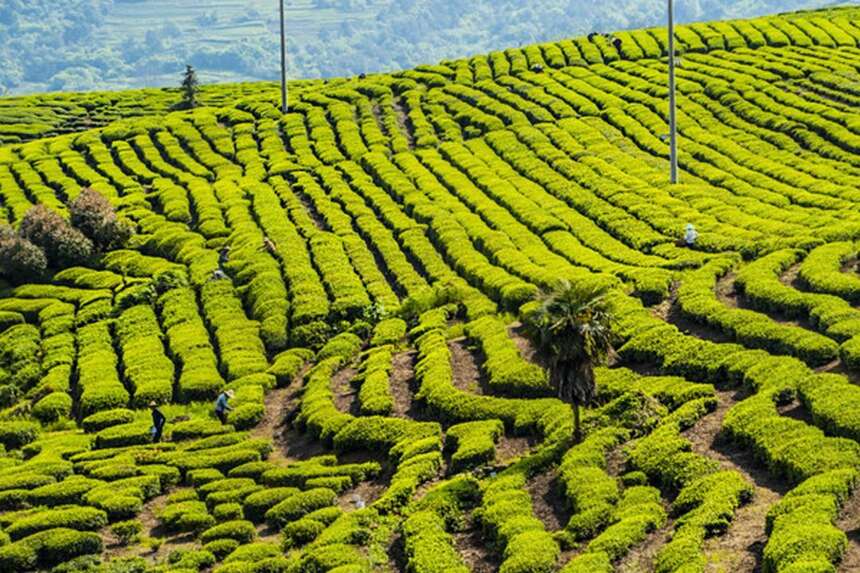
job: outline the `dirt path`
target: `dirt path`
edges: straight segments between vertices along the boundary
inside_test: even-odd
[[[665,299],[655,306],[651,307],[651,312],[653,316],[667,322],[670,311],[677,301],[679,282],[674,280],[670,286],[668,295]]]
[[[264,403],[265,411],[263,420],[250,433],[255,437],[271,439],[273,444],[273,450],[268,459],[272,463],[280,465],[303,460],[322,454],[328,453],[321,441],[314,438],[310,434],[300,432],[295,428],[291,426],[291,420],[298,411],[300,404],[300,394],[304,384],[304,379],[309,369],[307,366],[287,387],[274,389],[266,395]]]
[[[413,402],[415,378],[414,370],[417,354],[414,350],[393,355],[391,374],[389,378],[389,384],[394,400],[394,407],[392,415],[403,418],[415,419],[419,417],[418,404]]]
[[[331,380],[331,386],[334,402],[337,409],[342,412],[351,414],[356,416],[360,415],[360,405],[358,401],[358,389],[350,384],[357,374],[357,370],[352,367],[347,367],[335,373]]]
[[[415,148],[416,143],[411,120],[408,115],[408,110],[400,98],[394,98],[393,102],[393,106],[396,116],[398,125],[407,140],[410,150]]]
[[[570,518],[570,513],[567,509],[567,505],[560,494],[556,471],[550,470],[536,476],[528,481],[527,488],[532,499],[533,514],[541,521],[548,532],[554,532],[563,529],[567,524]]]
[[[448,343],[453,371],[453,382],[455,387],[463,391],[475,394],[484,394],[482,380],[482,375],[478,359],[475,352],[469,349],[465,339],[459,339]]]
[[[535,362],[536,350],[534,346],[525,333],[525,328],[521,323],[517,322],[508,326],[508,336],[513,340],[519,351],[519,352],[523,359],[529,362]]]
[[[658,306],[659,310],[657,316],[663,320],[677,327],[682,333],[698,338],[716,343],[726,343],[733,342],[732,338],[719,330],[698,322],[687,317],[682,311],[676,297],[667,305],[668,299]]]
[[[730,308],[739,308],[739,296],[735,289],[735,280],[736,276],[734,272],[729,272],[718,280],[715,287],[715,292],[718,300],[726,306]]]
[[[455,547],[468,568],[473,573],[493,573],[497,571],[500,564],[498,555],[489,549],[489,545],[482,535],[479,525],[469,516],[464,530],[453,534]]]
[[[765,532],[765,517],[772,505],[781,499],[788,489],[787,484],[774,478],[754,460],[752,453],[726,441],[720,434],[725,413],[743,397],[734,391],[717,391],[718,408],[683,434],[691,441],[693,451],[717,460],[722,469],[737,471],[755,486],[755,494],[751,501],[738,509],[726,534],[706,540],[704,549],[708,562],[707,571],[730,571],[737,573],[759,571],[761,564],[761,554],[767,539]]]
[[[525,455],[537,444],[537,440],[530,436],[510,436],[505,433],[500,439],[496,446],[496,464],[501,467],[505,467],[515,460]]]
[[[617,565],[615,571],[619,573],[649,573],[654,571],[654,561],[658,553],[668,540],[670,534],[674,527],[674,520],[670,520],[664,527],[649,534],[643,542],[631,550]]]
[[[718,300],[729,308],[734,308],[752,310],[771,318],[775,322],[789,326],[800,327],[814,332],[818,332],[807,319],[800,317],[789,317],[776,310],[770,309],[761,309],[750,303],[745,296],[737,291],[735,285],[736,275],[733,271],[718,280],[715,290]],[[797,273],[800,265],[796,265],[780,278],[781,282],[793,288],[797,288]]]

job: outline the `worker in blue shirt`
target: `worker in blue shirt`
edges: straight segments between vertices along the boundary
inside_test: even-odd
[[[222,425],[227,423],[227,413],[232,409],[229,404],[229,400],[235,395],[233,389],[229,389],[221,392],[218,397],[215,404],[215,411],[216,417],[221,421]]]

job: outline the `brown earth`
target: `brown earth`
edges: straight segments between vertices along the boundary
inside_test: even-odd
[[[457,339],[459,340],[450,341],[448,345],[451,356],[451,361],[453,372],[453,382],[455,387],[463,391],[475,394],[484,394],[485,382],[480,366],[478,353],[469,348],[465,339]]]
[[[395,354],[392,363],[392,371],[390,375],[389,384],[394,400],[394,408],[392,415],[398,417],[415,419],[419,417],[418,404],[413,401],[415,380],[414,375],[414,370],[417,353],[412,351]]]
[[[738,509],[728,531],[723,535],[706,540],[704,548],[708,562],[707,571],[731,571],[735,573],[758,571],[761,566],[761,554],[767,539],[765,532],[765,519],[768,511],[788,490],[788,484],[775,478],[758,464],[749,450],[740,448],[726,440],[721,434],[723,419],[730,408],[744,397],[742,393],[731,391],[717,391],[718,405],[715,411],[706,416],[683,434],[691,441],[693,451],[717,460],[722,469],[736,471],[755,487],[754,496],[750,502]]]

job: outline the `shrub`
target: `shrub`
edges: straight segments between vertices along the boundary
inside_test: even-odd
[[[107,524],[107,516],[105,512],[90,507],[72,506],[67,508],[61,507],[53,508],[16,520],[5,530],[14,541],[44,530],[62,527],[79,530],[86,530],[93,531],[99,529]]]
[[[396,318],[390,318],[380,322],[374,327],[371,342],[371,346],[381,346],[390,344],[395,345],[401,342],[406,333],[407,324],[402,319]]]
[[[612,573],[614,569],[610,560],[607,554],[602,552],[590,552],[573,558],[561,571],[561,573]]]
[[[326,524],[307,517],[305,517],[286,524],[282,531],[282,543],[285,551],[305,544],[314,540],[326,528]]]
[[[552,571],[560,552],[558,544],[554,541],[551,535],[544,531],[532,530],[515,535],[507,545],[504,552],[504,560],[499,570],[500,573],[548,573]]]
[[[172,552],[168,555],[168,561],[172,566],[173,570],[184,570],[197,571],[210,568],[216,563],[216,558],[211,552],[204,550],[193,550],[179,549]]]
[[[211,552],[218,559],[223,559],[234,551],[240,546],[239,542],[233,539],[225,538],[217,539],[204,545],[204,550]]]
[[[205,498],[214,493],[228,491],[233,491],[255,486],[254,480],[249,478],[226,478],[218,480],[211,481],[197,488],[198,493]]]
[[[19,489],[31,489],[56,482],[55,477],[40,473],[20,472],[20,471],[13,474],[0,477],[0,491]]]
[[[500,420],[487,420],[485,421],[468,422],[451,426],[446,434],[447,446],[455,450],[451,459],[452,470],[458,472],[491,462],[495,459],[495,443],[504,433],[504,426]]]
[[[358,336],[350,333],[342,333],[330,339],[317,354],[317,361],[321,362],[329,358],[337,357],[343,363],[353,357],[361,348],[362,342]]]
[[[111,521],[120,520],[127,520],[132,518],[139,514],[143,509],[143,500],[139,497],[135,495],[115,494],[117,495],[111,495],[92,501],[92,504],[105,511]]]
[[[139,538],[143,530],[143,524],[137,519],[128,520],[117,522],[111,525],[111,531],[113,535],[117,537],[121,544],[126,545],[136,542]]]
[[[243,519],[243,514],[242,505],[238,503],[222,503],[214,507],[212,513],[213,517],[219,522]]]
[[[298,519],[308,513],[334,504],[338,495],[332,490],[325,488],[315,488],[290,496],[267,511],[265,515],[266,521],[276,527],[280,528],[290,521]]]
[[[101,431],[97,434],[95,445],[98,448],[103,448],[120,447],[146,444],[151,442],[150,428],[151,424],[147,423],[133,422],[131,423],[112,426]]]
[[[231,431],[232,427],[222,425],[219,421],[215,420],[199,418],[175,423],[171,426],[171,436],[174,441],[179,441],[204,437],[227,433]]]
[[[0,227],[0,275],[16,283],[36,282],[42,279],[46,273],[48,262],[44,252],[40,248],[29,241],[16,235],[9,227]]]
[[[454,548],[451,536],[445,529],[445,521],[433,511],[420,511],[412,514],[403,522],[403,527],[405,551],[408,561],[408,569],[417,573],[432,573],[446,571],[457,573],[465,573],[469,571]]]
[[[282,387],[290,384],[301,371],[305,364],[314,357],[313,351],[296,348],[288,350],[277,355],[273,361],[272,366],[266,371],[270,374],[274,375],[277,381],[277,385]]]
[[[44,205],[36,205],[29,210],[21,221],[19,232],[22,237],[43,250],[50,266],[57,268],[65,268],[85,263],[93,254],[93,244],[85,235],[73,227],[61,216]]]
[[[52,392],[41,399],[33,406],[32,415],[44,424],[55,422],[61,419],[66,418],[70,415],[72,406],[72,399],[67,392]]]
[[[157,515],[158,519],[168,531],[187,532],[199,532],[209,528],[215,525],[215,518],[208,514],[205,503],[197,501],[183,501],[185,502],[171,503],[164,507]]]
[[[201,542],[207,543],[216,539],[228,538],[233,539],[242,544],[250,543],[256,537],[256,530],[251,522],[242,520],[233,520],[212,527],[203,532],[200,537]]]
[[[256,522],[259,522],[263,520],[267,511],[281,502],[298,493],[300,489],[293,487],[271,487],[249,495],[243,500],[244,511],[246,518]]]
[[[105,250],[121,248],[128,242],[133,233],[133,227],[129,222],[118,218],[112,205],[98,192],[90,188],[84,188],[69,205],[70,220],[72,225],[89,238],[98,250]]]
[[[252,428],[258,424],[263,418],[265,414],[265,409],[263,404],[257,403],[246,403],[238,406],[229,413],[228,421],[238,430],[244,430]]]
[[[192,485],[197,487],[210,483],[225,479],[223,473],[214,468],[203,468],[189,471],[187,475],[187,481]]]
[[[41,532],[4,547],[0,549],[0,573],[16,573],[37,568],[48,568],[83,555],[100,553],[102,549],[102,541],[98,534],[90,532],[81,532],[70,529],[58,528]]]
[[[21,447],[34,441],[38,435],[39,431],[39,426],[35,423],[27,421],[11,421],[7,422],[0,422],[0,443],[8,450],[20,449]]]
[[[248,477],[258,481],[265,472],[278,467],[278,466],[268,461],[258,461],[256,462],[250,462],[234,468],[229,471],[228,476],[236,478],[241,477]]]
[[[281,553],[277,545],[270,543],[259,542],[241,546],[238,548],[225,559],[225,563],[240,562],[248,562],[255,563],[271,557],[279,556]]]

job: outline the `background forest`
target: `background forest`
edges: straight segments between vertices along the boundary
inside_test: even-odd
[[[146,86],[176,85],[186,62],[195,65],[205,82],[277,79],[277,0],[118,0],[3,0],[0,4],[0,94],[58,90],[113,89]],[[575,36],[597,30],[604,31],[658,25],[664,21],[664,0],[615,0],[599,3],[588,0],[336,0],[288,0],[290,76],[306,78],[339,76],[375,71],[388,71],[496,49]],[[676,2],[678,18],[683,22],[748,16],[835,4],[830,0],[687,0]]]

